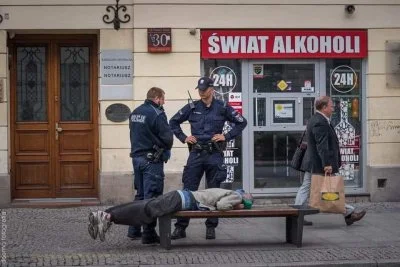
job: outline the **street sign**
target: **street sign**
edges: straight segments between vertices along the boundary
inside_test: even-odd
[[[148,38],[148,52],[153,53],[167,53],[171,52],[172,43],[171,28],[150,28],[149,27],[147,36]]]

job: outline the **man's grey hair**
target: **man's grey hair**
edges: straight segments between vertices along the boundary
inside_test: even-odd
[[[331,99],[329,96],[320,96],[315,98],[314,106],[316,110],[320,111],[325,107],[326,107]]]

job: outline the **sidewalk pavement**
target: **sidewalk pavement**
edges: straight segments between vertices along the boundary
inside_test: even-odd
[[[88,212],[99,209],[105,210],[105,206],[56,209],[34,209],[12,208],[2,210],[1,231],[1,266],[96,266],[115,265],[140,266],[291,266],[400,266],[400,203],[360,203],[355,206],[368,209],[364,219],[350,226],[346,226],[342,215],[322,214],[308,216],[307,220],[313,221],[314,226],[305,226],[303,237],[303,248],[298,248],[285,242],[285,218],[252,218],[220,219],[216,240],[206,240],[204,219],[193,219],[187,231],[187,239],[172,240],[172,249],[167,251],[158,246],[141,245],[140,240],[132,241],[126,237],[127,226],[113,225],[107,233],[105,242],[91,239],[87,232]]]

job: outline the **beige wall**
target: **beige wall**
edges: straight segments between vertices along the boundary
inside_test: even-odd
[[[132,99],[128,100],[108,101],[100,100],[100,112],[99,123],[100,127],[99,131],[100,137],[100,171],[106,173],[132,173],[132,168],[129,156],[130,151],[129,146],[129,129],[127,121],[119,123],[112,122],[107,119],[105,115],[105,111],[108,106],[115,103],[122,103],[128,106],[132,111],[134,107],[134,103]],[[119,31],[108,29],[101,29],[99,38],[100,46],[100,51],[107,49],[125,49],[133,51],[133,29],[120,29]],[[99,85],[101,85],[101,78],[99,78]]]
[[[7,34],[5,30],[0,30],[0,81],[3,86],[3,91],[0,97],[3,99],[0,103],[0,207],[6,206],[10,203],[11,197],[9,167],[9,127],[8,118],[9,114],[8,99],[8,74],[7,45]]]
[[[127,5],[127,13],[131,18],[129,22],[121,24],[121,28],[132,29],[130,28],[168,27],[177,29],[198,28],[341,28],[367,28],[371,29],[382,28],[393,28],[398,27],[398,15],[400,11],[400,3],[396,0],[386,0],[377,2],[373,0],[359,0],[351,1],[356,7],[355,13],[351,16],[347,16],[344,11],[344,7],[349,1],[319,0],[307,0],[299,1],[291,0],[281,1],[261,0],[255,1],[237,0],[203,1],[197,0],[181,1],[169,1],[126,0],[119,3]],[[61,0],[3,0],[0,12],[9,14],[9,19],[4,19],[0,25],[0,29],[14,30],[27,29],[100,29],[105,28],[112,29],[112,25],[103,23],[103,15],[108,14],[105,9],[107,5],[115,5],[115,1],[99,0],[73,0],[69,1]]]
[[[386,50],[385,42],[388,40],[392,41],[397,39],[400,43],[400,29],[374,29],[368,31],[368,48],[369,46],[367,77],[367,101],[368,123],[368,166],[400,165],[400,88],[388,88],[386,84],[387,71]]]
[[[298,29],[307,28],[377,28],[398,27],[398,22],[397,15],[400,11],[400,5],[374,6],[376,5],[357,5],[355,13],[351,16],[346,15],[344,11],[344,5],[333,5],[260,5],[182,5],[178,6],[170,5],[139,5],[134,7],[135,28],[157,27],[157,25],[165,25],[166,20],[169,26],[175,28],[187,28],[191,27],[198,28],[294,28]]]
[[[8,79],[8,70],[7,49],[6,42],[7,38],[7,34],[5,30],[0,30],[0,82],[3,83],[3,90],[2,94],[3,102],[0,103],[0,164],[0,174],[8,174],[8,146],[9,142],[8,133],[9,132],[8,125],[8,104],[7,95],[8,85],[7,87]]]

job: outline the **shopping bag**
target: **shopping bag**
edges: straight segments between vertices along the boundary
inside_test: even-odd
[[[312,175],[311,182],[310,199],[309,206],[320,210],[320,212],[345,214],[345,202],[344,185],[344,181],[342,176],[320,175]]]
[[[301,171],[301,167],[302,163],[307,147],[307,143],[305,142],[303,142],[304,136],[306,132],[307,131],[304,131],[299,143],[294,153],[291,161],[290,164],[291,167],[296,170]]]

